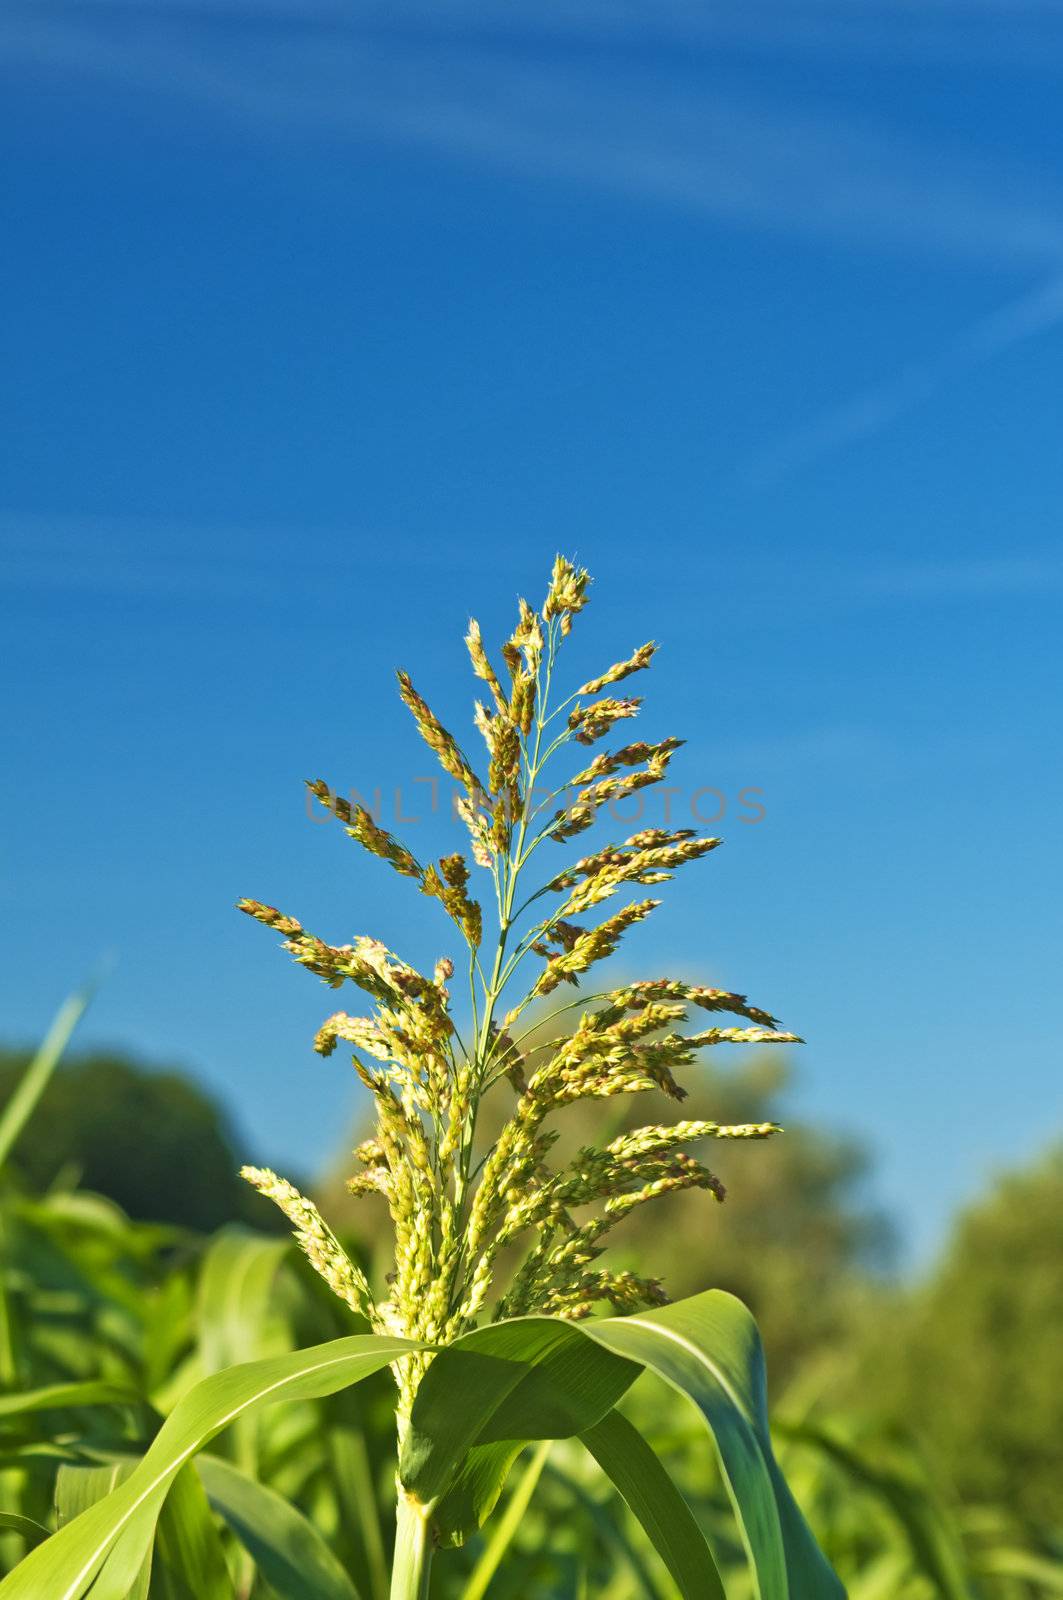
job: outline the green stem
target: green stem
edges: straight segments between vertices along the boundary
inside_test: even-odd
[[[396,1514],[396,1538],[391,1581],[390,1600],[426,1600],[429,1594],[432,1545],[426,1514],[421,1504],[407,1495],[400,1486]]]
[[[501,879],[499,898],[499,934],[490,981],[485,985],[484,1004],[473,1066],[477,1077],[463,1135],[455,1184],[455,1206],[460,1216],[465,1204],[469,1183],[479,1100],[485,1084],[492,1024],[495,1006],[516,962],[506,962],[506,944],[515,918],[514,903],[517,880],[526,858],[524,847],[534,804],[534,784],[542,766],[541,748],[545,713],[550,691],[557,640],[551,627],[548,632],[544,682],[537,687],[538,700],[534,746],[530,756],[525,755],[527,766],[525,793],[515,843]]]

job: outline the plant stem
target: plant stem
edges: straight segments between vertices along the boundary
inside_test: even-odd
[[[396,1538],[391,1581],[390,1600],[427,1600],[429,1590],[432,1547],[427,1520],[422,1506],[403,1491],[400,1486],[396,1514]]]
[[[499,933],[490,980],[484,982],[483,1008],[473,1062],[477,1078],[464,1129],[455,1185],[455,1206],[460,1216],[464,1208],[470,1179],[479,1100],[486,1086],[486,1076],[495,1006],[523,951],[519,951],[506,963],[507,940],[516,917],[514,902],[518,877],[530,851],[524,852],[529,823],[535,813],[534,786],[545,759],[541,754],[544,720],[551,685],[557,641],[552,626],[548,630],[544,682],[537,677],[537,697],[534,744],[530,753],[525,749],[526,777],[524,797],[514,845],[498,879]],[[476,999],[475,984],[470,970],[474,1025],[476,1018]]]

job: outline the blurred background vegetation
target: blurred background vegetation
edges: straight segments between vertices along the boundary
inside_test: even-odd
[[[711,1155],[729,1193],[723,1206],[695,1191],[634,1216],[613,1252],[619,1260],[651,1261],[674,1297],[717,1285],[748,1302],[763,1329],[780,1451],[819,1536],[856,1600],[933,1600],[934,1596],[1019,1600],[1063,1591],[1063,1146],[1023,1171],[1004,1173],[955,1224],[938,1259],[918,1275],[899,1271],[899,1240],[875,1203],[870,1153],[847,1134],[802,1124],[788,1065],[775,1056],[696,1078],[683,1113],[731,1121],[781,1120],[787,1131],[768,1145],[715,1145]],[[97,1052],[73,1056],[45,1079],[1,1166],[0,1501],[45,1530],[92,1496],[92,1472],[133,1451],[194,1378],[226,1361],[331,1336],[350,1321],[277,1234],[277,1214],[235,1176],[249,1157],[225,1110],[179,1070]],[[526,1468],[532,1510],[510,1517],[504,1552],[478,1541],[440,1566],[437,1594],[526,1596],[605,1595],[621,1600],[671,1593],[648,1548],[575,1446],[560,1444]],[[228,1465],[291,1497],[372,1600],[384,1593],[389,1522],[390,1413],[386,1380],[363,1395],[285,1408],[246,1437],[218,1445]],[[729,1524],[714,1466],[678,1400],[640,1381],[628,1402],[650,1417],[657,1448],[726,1551]],[[202,1512],[238,1594],[261,1600],[305,1600],[317,1592],[226,1515],[224,1469],[207,1465]],[[385,1233],[383,1212],[345,1193],[346,1155],[317,1182],[318,1202],[372,1271]],[[15,1397],[102,1379],[131,1386],[139,1406],[61,1398],[21,1410]],[[162,1542],[147,1596],[199,1595],[202,1584]],[[0,1114],[17,1101],[33,1052],[0,1053]],[[574,1107],[563,1137],[573,1146],[602,1138],[600,1106]],[[22,1555],[24,1533],[0,1530],[0,1568]],[[544,1535],[576,1497],[561,1537]],[[741,1551],[733,1550],[734,1594],[742,1596]],[[655,1108],[641,1104],[629,1122],[655,1120]]]

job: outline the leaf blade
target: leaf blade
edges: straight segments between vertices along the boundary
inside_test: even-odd
[[[196,1465],[210,1504],[240,1539],[278,1600],[361,1600],[353,1581],[313,1524],[287,1500],[218,1456],[203,1455]]]
[[[0,1421],[30,1413],[58,1409],[107,1404],[127,1405],[136,1403],[140,1396],[131,1386],[106,1380],[87,1380],[82,1382],[57,1383],[21,1393],[0,1396]]]
[[[282,1399],[319,1397],[349,1386],[414,1348],[408,1341],[358,1334],[303,1351],[242,1365],[204,1379],[179,1401],[136,1470],[106,1500],[90,1508],[30,1554],[0,1584],[1,1600],[38,1600],[43,1592],[53,1600],[77,1600],[98,1573],[92,1600],[123,1600],[149,1549],[161,1506],[179,1469],[225,1427],[256,1406]]]
[[[451,1486],[464,1456],[475,1445],[573,1436],[609,1411],[638,1374],[638,1365],[617,1355],[602,1362],[574,1323],[547,1317],[527,1317],[494,1324],[471,1332],[437,1354],[418,1389],[400,1462],[400,1476],[404,1486],[426,1503],[436,1503]]]
[[[651,1312],[585,1324],[586,1335],[616,1353],[639,1361],[696,1404],[714,1438],[725,1480],[761,1600],[777,1600],[790,1594],[794,1600],[844,1600],[844,1590],[811,1534],[775,1461],[768,1426],[763,1354],[755,1322],[743,1303],[723,1291],[711,1290]]]
[[[66,1000],[59,1009],[44,1040],[30,1062],[0,1114],[0,1169],[2,1169],[14,1145],[33,1112],[56,1068],[77,1024],[91,1002],[95,991],[95,984],[90,984]]]
[[[726,1600],[724,1588],[713,1555],[692,1512],[654,1451],[635,1426],[618,1412],[614,1411],[580,1435],[582,1441],[632,1511],[678,1587],[683,1600]]]

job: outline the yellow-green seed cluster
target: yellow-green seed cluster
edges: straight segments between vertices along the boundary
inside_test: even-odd
[[[369,1016],[334,1012],[318,1031],[314,1047],[325,1057],[345,1043],[375,1108],[375,1134],[358,1146],[351,1192],[384,1196],[394,1228],[394,1266],[380,1300],[309,1201],[273,1173],[245,1168],[244,1176],[285,1211],[308,1258],[338,1295],[375,1327],[432,1345],[446,1344],[486,1316],[545,1312],[569,1318],[587,1316],[602,1302],[622,1312],[665,1299],[664,1285],[602,1262],[610,1233],[633,1209],[669,1192],[698,1187],[722,1201],[720,1181],[687,1147],[715,1139],[763,1140],[780,1130],[772,1123],[725,1125],[703,1120],[646,1125],[557,1164],[555,1117],[571,1102],[658,1090],[679,1102],[682,1072],[712,1045],[797,1043],[772,1015],[729,991],[658,977],[589,994],[574,1027],[518,1029],[524,1011],[565,984],[577,987],[660,902],[643,897],[588,927],[576,920],[629,885],[656,885],[717,848],[721,840],[688,830],[648,827],[540,876],[539,888],[526,889],[531,859],[593,826],[606,803],[660,782],[682,741],[632,742],[600,753],[555,784],[541,822],[543,774],[549,763],[601,740],[638,713],[641,701],[601,693],[650,665],[657,646],[649,642],[557,703],[553,683],[560,648],[588,597],[588,573],[559,555],[539,611],[521,599],[515,629],[501,646],[502,669],[496,671],[474,620],[464,642],[488,703],[477,702],[473,722],[486,747],[486,784],[403,672],[398,687],[421,735],[461,790],[456,807],[469,832],[472,858],[498,911],[490,935],[468,861],[456,850],[425,866],[369,814],[317,779],[308,788],[354,839],[442,905],[464,947],[469,999],[456,1021],[449,988],[459,962],[444,955],[428,978],[368,936],[333,946],[272,906],[245,899],[239,908],[281,935],[287,952],[334,989],[350,982],[371,1000]],[[483,1151],[476,1138],[479,1107],[490,1092],[515,1095],[500,1135]],[[430,1353],[396,1363],[401,1415],[406,1415]],[[729,1015],[745,1024],[682,1032],[691,1008]]]

